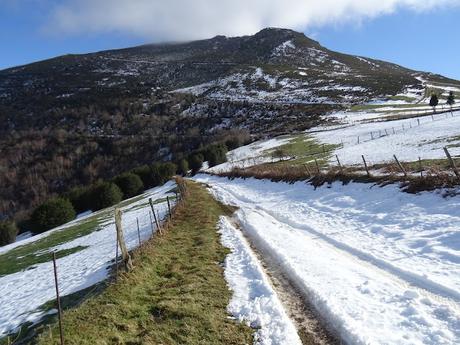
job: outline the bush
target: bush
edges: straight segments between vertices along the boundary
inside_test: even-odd
[[[131,172],[139,176],[142,181],[145,188],[150,188],[154,186],[154,184],[152,176],[152,168],[147,165],[143,165],[132,170]]]
[[[1,221],[0,224],[0,246],[3,246],[15,242],[17,234],[18,234],[18,229],[15,223],[14,222],[6,221]]]
[[[224,145],[226,144],[214,144],[216,145],[211,145],[207,147],[204,151],[204,159],[209,162],[209,167],[210,167],[223,163],[227,161],[227,159],[226,155],[228,151],[226,146]]]
[[[189,168],[189,164],[187,160],[185,159],[181,159],[178,163],[178,167],[177,172],[183,176],[185,176],[188,172],[190,170]]]
[[[114,178],[113,182],[121,189],[124,198],[129,198],[139,194],[143,190],[144,186],[143,182],[139,176],[133,173],[124,173]]]
[[[194,154],[190,156],[188,161],[190,169],[191,169],[193,174],[197,173],[201,168],[203,164],[204,160],[203,154],[199,153],[198,154]]]
[[[33,212],[31,217],[31,221],[32,231],[36,233],[40,233],[48,230],[68,222],[74,219],[76,215],[75,209],[73,207],[71,203],[68,199],[60,198],[55,198],[47,201],[37,207]]]
[[[171,162],[165,162],[167,163],[162,163],[160,166],[160,171],[162,178],[163,176],[164,182],[165,182],[169,180],[176,174],[177,170],[177,165]]]
[[[164,179],[162,175],[161,168],[161,163],[155,163],[150,166],[151,171],[152,187],[158,186],[164,184]]]
[[[123,198],[123,194],[119,187],[115,184],[110,182],[102,182],[92,187],[91,193],[92,205],[91,209],[94,211],[102,209],[111,206],[120,202]]]
[[[162,185],[167,181],[174,175],[175,175],[177,170],[177,166],[172,162],[162,163],[157,162],[149,166],[146,165],[133,169],[132,172],[140,177],[143,183],[145,188],[150,188]]]
[[[92,204],[91,200],[92,196],[91,193],[91,189],[87,187],[77,187],[64,194],[64,197],[68,199],[72,204],[74,208],[77,213],[81,213],[92,209]]]
[[[151,167],[153,183],[153,186],[158,186],[162,185],[172,177],[176,173],[177,167],[176,165],[170,162],[166,162],[168,163],[154,163]]]

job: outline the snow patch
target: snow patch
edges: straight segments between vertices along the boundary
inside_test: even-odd
[[[219,221],[219,228],[222,244],[232,250],[225,260],[225,277],[233,293],[232,298],[228,307],[228,311],[241,322],[245,322],[252,327],[258,329],[255,335],[255,344],[266,345],[298,345],[302,344],[293,325],[271,285],[264,271],[243,235],[225,217],[221,217]]]
[[[285,56],[289,54],[291,52],[296,49],[296,47],[292,40],[289,40],[284,42],[273,50],[272,55],[275,56]]]

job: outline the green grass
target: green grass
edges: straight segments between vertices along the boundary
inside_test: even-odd
[[[64,311],[65,344],[164,344],[253,344],[253,330],[229,318],[226,309],[231,295],[224,278],[221,265],[228,251],[221,245],[216,228],[218,217],[223,214],[229,214],[233,211],[215,201],[204,188],[194,183],[188,183],[189,194],[185,206],[178,209],[169,229],[163,236],[158,236],[133,253],[135,269],[131,272],[120,277],[117,283],[108,286],[100,295],[84,302],[78,307]],[[58,328],[54,325],[51,334],[46,330],[37,340],[38,344],[59,344]]]
[[[323,144],[305,134],[301,134],[292,136],[289,142],[276,148],[270,150],[265,154],[276,157],[278,153],[287,156],[294,156],[297,158],[287,161],[281,161],[271,164],[282,165],[286,164],[293,165],[307,164],[312,162],[316,159],[320,165],[326,164],[332,153],[340,145],[327,144]]]
[[[114,207],[111,207],[94,214],[83,220],[73,225],[61,230],[56,231],[47,236],[42,239],[23,245],[17,247],[3,254],[0,254],[0,277],[9,274],[15,273],[23,270],[32,269],[35,265],[46,262],[51,261],[51,254],[50,249],[54,247],[84,236],[101,229],[101,224],[108,220],[112,216]],[[88,247],[80,246],[56,252],[57,257],[60,258],[80,251]],[[115,206],[121,208],[142,200],[146,196],[143,194],[121,202]],[[132,207],[135,209],[145,207],[149,201]],[[154,201],[155,204],[165,202],[167,198],[163,198]],[[176,199],[173,196],[171,200]]]
[[[399,111],[397,110],[404,111],[406,107],[407,108],[415,108],[411,110],[413,110],[420,107],[424,107],[428,105],[426,104],[364,104],[360,105],[356,105],[352,106],[350,110],[353,111],[357,112],[362,111],[371,111],[384,113],[387,112],[392,112]],[[393,108],[393,110],[379,110],[382,108],[386,108],[389,107]]]
[[[27,322],[21,325],[19,329],[15,333],[11,333],[6,337],[0,338],[0,345],[23,344],[36,344],[34,340],[38,334],[40,334],[49,329],[49,327],[57,321],[57,312],[45,314],[39,322],[34,324]],[[61,305],[63,309],[71,308],[80,305],[83,301],[93,297],[94,298],[107,288],[108,283],[107,281],[103,281],[97,284],[69,295],[61,296]],[[47,302],[38,308],[37,312],[41,312],[45,313],[51,310],[56,310],[56,300],[52,300]]]
[[[402,95],[397,95],[389,97],[389,99],[394,100],[399,100],[403,101],[410,102],[416,101],[416,98]]]
[[[56,231],[44,238],[24,245],[19,246],[1,255],[0,256],[0,276],[10,274],[31,268],[35,265],[41,263],[46,262],[51,260],[51,254],[48,249],[68,242],[96,231],[100,228],[100,224],[104,219],[104,214],[99,213],[86,219],[80,223],[76,224],[64,229]],[[79,246],[74,248],[63,250],[57,252],[57,257],[60,258],[85,249],[85,247]]]
[[[425,145],[441,143],[445,142],[450,143],[445,146],[448,148],[455,147],[459,147],[460,145],[460,136],[451,136],[453,137],[444,138],[440,138],[429,141],[423,141],[417,145],[420,146],[420,147]]]
[[[144,208],[145,207],[150,205],[149,201],[147,200],[146,202],[138,204],[127,209],[125,210],[130,210],[130,211]],[[159,199],[153,200],[153,203],[154,205],[163,203],[167,202],[167,198],[161,198]],[[175,200],[176,198],[176,196],[170,196],[169,199],[171,202]],[[175,190],[171,191],[174,192]]]

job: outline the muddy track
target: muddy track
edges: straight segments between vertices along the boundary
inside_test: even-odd
[[[281,268],[276,262],[271,253],[261,251],[253,245],[252,241],[245,234],[243,230],[242,233],[247,240],[262,266],[270,279],[270,281],[284,307],[286,312],[295,325],[299,336],[302,341],[303,345],[333,345],[344,344],[333,331],[331,326],[317,313],[312,305],[298,291],[295,285],[283,272]],[[234,226],[241,231],[241,225],[234,217],[230,220]]]

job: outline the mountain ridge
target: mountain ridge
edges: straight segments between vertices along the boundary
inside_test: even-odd
[[[417,97],[423,97],[429,84],[450,83],[460,87],[460,82],[428,73],[415,71],[387,62],[334,52],[302,34],[289,29],[267,28],[251,36],[233,37],[216,36],[205,40],[175,43],[162,43],[84,54],[62,56],[0,71],[0,179],[5,182],[0,188],[0,214],[10,215],[28,209],[49,196],[76,185],[92,183],[99,178],[108,178],[139,165],[158,160],[177,160],[204,145],[243,133],[257,139],[310,128],[325,120],[324,115],[357,104],[409,92]]]

